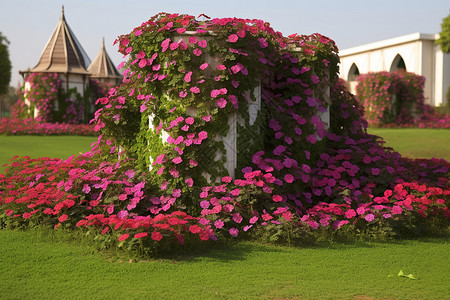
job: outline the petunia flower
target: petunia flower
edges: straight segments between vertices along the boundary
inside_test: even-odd
[[[231,34],[228,38],[228,42],[234,43],[237,42],[238,38],[239,39],[238,35],[234,34]]]

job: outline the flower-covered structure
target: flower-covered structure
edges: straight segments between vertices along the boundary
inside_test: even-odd
[[[104,95],[102,86],[108,84],[108,88],[117,85],[122,81],[122,77],[115,67],[106,51],[103,43],[101,49],[92,63],[75,35],[67,23],[63,6],[60,18],[56,27],[45,47],[36,66],[25,71],[20,71],[24,79],[23,94],[20,105],[23,109],[20,114],[43,121],[78,123],[82,122],[87,123],[95,110],[94,104],[96,98]],[[52,89],[57,88],[58,97],[48,97],[44,94],[31,95],[36,85],[47,85],[43,88]],[[41,81],[35,77],[54,78],[56,85],[49,86],[45,79]],[[28,110],[23,107],[28,105]]]
[[[401,124],[405,124],[412,123],[428,112],[432,111],[432,108],[424,104],[424,91],[425,77],[399,70],[394,72],[383,72],[364,74],[357,77],[358,84],[356,88],[357,96],[365,108],[366,114],[366,119],[371,126],[379,126],[392,123]]]
[[[79,227],[93,232],[97,240],[109,244],[147,249],[175,241],[183,243],[186,236],[195,240],[214,240],[223,235],[236,237],[250,232],[273,241],[288,242],[306,237],[316,229],[334,232],[344,227],[355,233],[374,232],[383,235],[420,225],[424,228],[446,228],[449,216],[449,163],[444,160],[408,160],[383,145],[378,137],[367,134],[363,106],[337,80],[337,49],[333,41],[321,35],[283,37],[263,21],[233,18],[197,20],[193,16],[161,13],[117,40],[120,50],[128,59],[120,65],[125,68],[123,85],[110,90],[108,96],[96,100],[100,107],[92,121],[102,134],[89,152],[64,160],[34,160],[25,158],[13,162],[5,175],[0,174],[0,206],[5,213],[0,215],[0,226],[17,226],[37,222],[54,226]]]

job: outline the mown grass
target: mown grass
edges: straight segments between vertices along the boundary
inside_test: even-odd
[[[5,168],[1,167],[16,155],[21,157],[25,156],[29,156],[32,158],[44,157],[57,158],[66,158],[72,155],[88,151],[91,143],[97,140],[97,137],[79,136],[8,136],[0,135],[0,173],[4,172]]]
[[[368,133],[380,136],[386,141],[386,146],[391,147],[404,156],[411,158],[443,158],[450,162],[450,130],[446,129],[430,129],[408,128],[401,129],[379,128],[369,128]]]
[[[73,240],[62,232],[46,231],[41,229],[25,231],[0,230],[0,299],[198,299],[282,299],[286,298],[303,299],[450,299],[449,277],[450,257],[449,238],[379,243],[330,244],[316,247],[294,248],[271,246],[248,242],[241,242],[233,246],[220,246],[170,259],[157,259],[132,263],[109,258],[85,243]],[[10,137],[0,136],[0,165],[15,155],[36,157],[43,156],[63,158],[89,149],[89,145],[96,138],[76,137]],[[422,148],[424,136],[415,136],[413,150]],[[416,276],[418,280],[395,276],[400,270]],[[450,153],[450,145],[443,143],[433,148]],[[391,130],[383,129],[375,133],[373,129],[369,132],[383,136]]]
[[[448,299],[450,276],[448,272],[450,258],[449,239],[426,239],[383,244],[371,243],[341,244],[310,248],[290,248],[264,245],[248,242],[243,242],[231,247],[210,249],[197,254],[177,259],[164,259],[133,263],[109,260],[87,247],[74,243],[61,242],[52,234],[42,237],[34,231],[25,232],[0,230],[0,265],[3,270],[0,274],[0,299],[221,299],[283,299],[287,298],[310,299],[418,299]],[[407,274],[413,274],[418,280],[395,276],[401,270]]]

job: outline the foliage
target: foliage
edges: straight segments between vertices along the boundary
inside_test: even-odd
[[[423,92],[424,84],[424,77],[411,73],[401,70],[394,72],[383,72],[364,74],[357,78],[358,84],[356,88],[357,96],[364,106],[366,113],[365,117],[370,126],[383,126],[387,124],[409,124],[426,121],[433,116],[433,111],[431,107],[424,104],[424,96]]]
[[[83,228],[107,247],[141,248],[149,252],[170,248],[173,242],[216,240],[220,237],[247,236],[258,230],[271,232],[270,241],[282,240],[289,242],[304,238],[304,232],[336,231],[350,227],[369,234],[385,235],[384,224],[396,234],[402,234],[397,228],[412,223],[408,235],[416,234],[429,222],[439,224],[432,231],[447,227],[449,215],[448,162],[441,160],[415,162],[404,159],[391,149],[383,147],[381,138],[367,134],[362,105],[339,85],[335,89],[338,67],[337,49],[333,41],[321,35],[284,37],[262,21],[231,18],[200,21],[189,15],[159,14],[119,39],[119,50],[127,56],[124,85],[110,90],[108,96],[97,100],[101,108],[95,113],[94,126],[103,133],[89,152],[65,160],[24,158],[13,162],[4,176],[0,175],[1,224],[5,227],[30,227],[38,224],[66,228]],[[229,147],[226,138],[231,129],[237,132],[237,154],[243,153],[236,170],[227,169],[225,163]],[[256,103],[259,86],[261,90],[261,108],[253,116],[249,109]],[[402,106],[400,112],[405,116],[416,103],[411,100]],[[328,109],[335,120],[329,126],[326,122]],[[420,80],[413,85],[415,95],[420,92]]]
[[[436,43],[439,44],[443,52],[448,53],[450,52],[450,13],[448,16],[444,18],[441,24],[441,29],[440,36]]]
[[[8,46],[9,42],[7,38],[0,32],[0,95],[6,94],[8,90],[9,84],[11,77],[11,62],[9,57],[9,53]]]

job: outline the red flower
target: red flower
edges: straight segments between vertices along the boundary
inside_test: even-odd
[[[142,233],[138,233],[134,235],[134,238],[142,238],[147,236],[149,234],[146,232],[140,232]]]
[[[154,231],[153,233],[152,231],[151,238],[156,241],[160,241],[162,238],[163,237],[161,233],[156,231]]]
[[[124,234],[120,236],[118,240],[121,241],[126,240],[129,236],[129,234]]]
[[[63,222],[67,220],[68,219],[68,215],[65,214],[61,215],[58,219],[58,221],[62,223]]]

